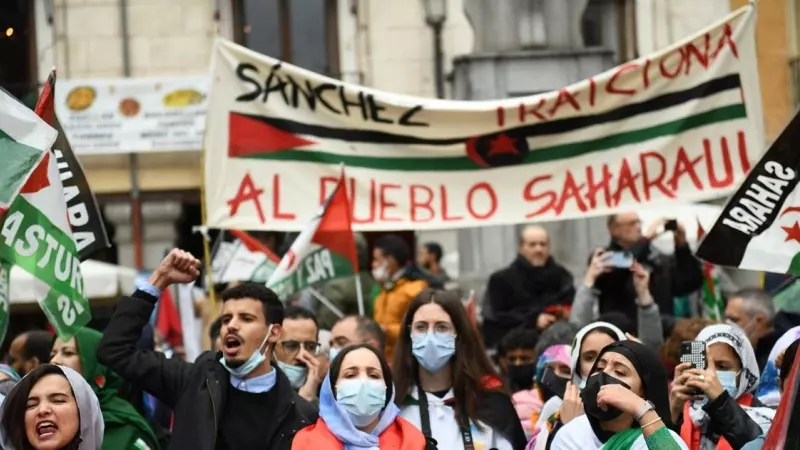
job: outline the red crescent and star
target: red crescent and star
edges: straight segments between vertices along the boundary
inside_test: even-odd
[[[780,226],[785,231],[787,235],[784,242],[793,241],[800,243],[800,222],[795,221],[793,225],[788,227],[786,226]],[[779,217],[783,217],[786,214],[792,212],[800,212],[800,207],[793,206],[785,208],[781,213]]]
[[[501,133],[495,138],[490,140],[490,148],[487,157],[491,157],[497,155],[509,154],[510,155],[518,155],[519,153],[515,145],[516,139],[510,138],[506,133]]]

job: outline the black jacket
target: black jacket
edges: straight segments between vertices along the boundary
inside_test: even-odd
[[[773,331],[759,339],[754,349],[757,361],[759,366],[759,370],[763,372],[769,359],[769,355],[777,342],[784,334],[792,328],[800,325],[800,314],[783,311],[779,311],[775,316],[773,320]]]
[[[702,409],[707,412],[711,420],[705,435],[715,442],[719,441],[720,436],[724,436],[733,449],[740,449],[746,444],[754,440],[763,434],[761,427],[749,417],[745,411],[727,392],[723,392],[717,399],[705,405]],[[754,396],[751,407],[765,407]],[[680,416],[675,429],[679,431],[684,417]]]
[[[635,259],[650,272],[650,292],[662,315],[673,315],[674,305],[674,298],[692,293],[702,287],[703,279],[701,264],[693,255],[688,245],[676,247],[674,256],[663,255],[653,248],[648,240],[643,239],[626,250],[633,253]],[[615,269],[598,277],[594,286],[599,292],[599,314],[613,311],[625,313],[635,325],[637,320],[636,294],[630,269]],[[624,249],[613,240],[607,249],[611,251],[620,251]]]
[[[220,353],[205,352],[193,363],[167,358],[162,354],[136,348],[139,337],[152,314],[157,299],[140,289],[130,297],[124,297],[119,303],[105,332],[97,351],[99,362],[120,374],[124,378],[157,398],[174,411],[174,425],[169,448],[184,450],[214,450],[222,415],[225,411],[225,403],[230,379],[229,372],[219,363]],[[278,379],[275,388],[279,398],[274,406],[279,422],[271,442],[264,442],[264,449],[290,449],[294,434],[303,427],[315,423],[318,417],[317,408],[294,393],[287,377],[275,367]]]
[[[510,266],[492,274],[488,282],[485,302],[490,308],[484,308],[484,336],[487,346],[491,347],[509,331],[516,328],[536,329],[536,323],[539,315],[549,307],[571,305],[574,299],[575,293],[573,278],[570,272],[551,258],[541,267],[534,267],[519,255]]]

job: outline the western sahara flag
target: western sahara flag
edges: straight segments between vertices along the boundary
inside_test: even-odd
[[[35,289],[40,305],[59,336],[69,338],[91,319],[88,302],[84,295],[77,248],[70,229],[66,204],[55,156],[50,150],[58,133],[32,112],[6,94],[0,93],[0,162],[0,186],[0,203],[11,201],[4,215],[0,235],[0,259],[20,267],[35,277]],[[8,195],[14,189],[6,186],[20,184],[19,195]],[[25,168],[34,161],[32,173]],[[9,172],[8,166],[18,168]]]
[[[704,312],[703,316],[713,320],[723,320],[724,304],[719,283],[719,269],[714,265],[704,261],[702,269],[703,273],[702,297]],[[698,219],[698,230],[697,235],[701,240],[705,235],[705,231]]]
[[[35,110],[36,114],[44,120],[58,132],[58,136],[54,145],[53,152],[56,159],[67,205],[68,219],[81,261],[88,259],[92,254],[103,249],[111,247],[102,217],[94,195],[89,185],[80,162],[76,157],[55,113],[54,103],[56,79],[56,71],[53,69],[38,100]]]
[[[227,242],[225,230],[222,230],[218,239],[212,259],[212,279],[214,283],[227,283],[237,281],[247,281],[261,283],[266,283],[278,267],[280,258],[259,241],[248,233],[238,230],[229,230],[230,235],[235,239]]]
[[[718,265],[733,266],[743,269],[800,275],[800,192],[797,187],[800,170],[800,152],[797,147],[800,142],[800,112],[792,120],[755,166],[730,200],[710,231],[701,242],[696,255],[704,260]]]
[[[266,285],[285,297],[314,284],[358,273],[358,259],[351,224],[351,209],[344,180],[344,172],[342,172],[334,190],[321,207],[319,212],[295,240],[290,249],[280,262],[277,268]]]

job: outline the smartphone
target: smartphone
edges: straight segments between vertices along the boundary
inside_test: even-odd
[[[670,219],[665,222],[664,229],[666,231],[670,231],[672,232],[677,231],[678,227],[678,223],[676,219]]]
[[[611,253],[610,257],[605,262],[615,268],[629,269],[632,267],[634,260],[633,256],[631,252],[623,251],[616,251]]]
[[[564,398],[568,380],[564,378],[558,376],[550,367],[546,367],[543,373],[541,381],[542,385],[547,386],[551,391],[554,394],[560,398]]]
[[[707,368],[706,349],[706,343],[702,341],[684,341],[681,345],[681,350],[680,363],[688,363],[692,364],[693,368],[705,370]],[[696,396],[704,395],[703,391],[695,390],[692,394]]]

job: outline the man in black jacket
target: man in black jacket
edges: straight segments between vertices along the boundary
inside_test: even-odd
[[[488,346],[492,347],[510,330],[518,328],[531,329],[541,332],[563,316],[565,308],[572,304],[575,294],[573,277],[569,271],[551,257],[549,237],[546,230],[540,226],[530,225],[524,228],[520,236],[519,254],[510,266],[492,274],[488,282],[486,293],[488,308],[484,309],[484,336]]]
[[[650,275],[649,283],[651,294],[662,315],[672,316],[674,308],[674,298],[692,293],[702,287],[703,277],[701,264],[693,255],[687,242],[685,229],[682,224],[664,219],[654,221],[643,235],[641,227],[641,220],[636,212],[627,212],[609,216],[607,224],[611,240],[607,250],[613,252],[629,251]],[[596,289],[599,300],[599,314],[614,311],[624,313],[636,325],[638,320],[636,299],[637,295],[631,270],[627,268],[616,268],[600,274],[590,288]],[[672,232],[675,245],[674,257],[662,254],[651,244],[652,240],[666,232]],[[667,226],[670,221],[673,226]]]
[[[233,450],[290,449],[292,439],[298,430],[317,421],[317,408],[294,393],[286,376],[270,363],[272,350],[280,335],[283,316],[283,307],[276,294],[262,285],[247,283],[224,291],[221,296],[223,301],[222,322],[223,352],[206,352],[193,363],[167,358],[162,354],[137,348],[137,342],[152,313],[161,291],[173,284],[192,282],[199,274],[200,262],[189,253],[174,249],[163,261],[147,283],[140,285],[134,294],[121,300],[105,332],[97,352],[98,360],[127,380],[153,395],[174,411],[174,424],[170,448],[200,450]]]

